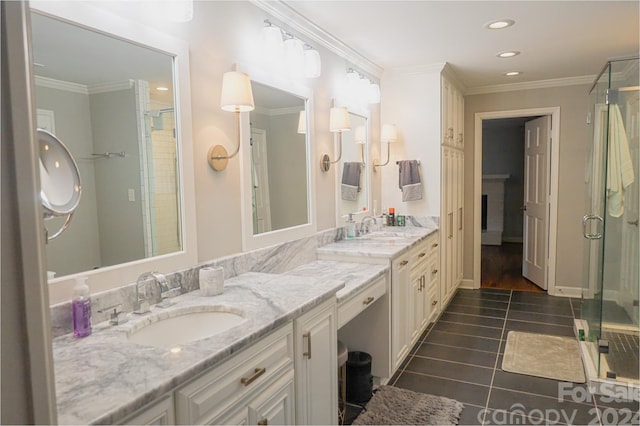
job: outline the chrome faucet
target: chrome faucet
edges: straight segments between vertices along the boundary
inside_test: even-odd
[[[151,277],[160,289],[161,295],[164,291],[168,291],[166,276],[158,272],[147,272],[139,276],[136,282],[135,295],[135,300],[133,308],[133,313],[138,314],[144,314],[150,312],[150,307],[149,298],[147,291],[146,283]],[[142,293],[141,295],[140,288],[142,284]]]
[[[375,217],[368,215],[364,217],[363,217],[360,223],[360,233],[363,234],[370,232],[370,230],[369,225],[364,222],[368,219],[374,223],[375,224],[377,224],[377,221]]]

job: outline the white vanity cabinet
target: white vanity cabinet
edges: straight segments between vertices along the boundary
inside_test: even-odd
[[[275,422],[281,424],[294,424],[294,411],[293,328],[291,323],[276,331],[219,365],[206,372],[175,391],[176,413],[176,424],[266,424],[270,418]]]
[[[296,424],[337,424],[338,407],[337,358],[337,322],[336,303],[335,298],[325,302],[294,321],[295,345],[295,353],[296,417]]]
[[[137,412],[121,421],[117,424],[126,425],[171,425],[176,424],[174,402],[173,394],[171,393],[156,400],[150,404],[137,411]]]
[[[392,300],[391,317],[391,347],[393,367],[394,371],[398,369],[410,350],[411,331],[409,324],[413,315],[413,302],[412,297],[413,293],[410,278],[410,253],[406,253],[394,259],[391,263],[391,296]]]

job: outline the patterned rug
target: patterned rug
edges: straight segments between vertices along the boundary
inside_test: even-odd
[[[353,425],[405,425],[409,424],[440,425],[457,425],[464,406],[458,401],[443,397],[419,393],[404,389],[390,386],[381,386],[366,405],[365,410],[354,420]]]

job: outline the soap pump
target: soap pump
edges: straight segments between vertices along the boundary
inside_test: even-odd
[[[88,285],[86,283],[87,277],[78,277],[73,290],[72,311],[74,335],[80,338],[85,337],[90,335],[92,331],[91,322],[91,302]]]
[[[349,213],[348,215],[349,217],[346,223],[346,237],[350,239],[355,238],[356,236],[356,224],[353,218],[353,213]]]

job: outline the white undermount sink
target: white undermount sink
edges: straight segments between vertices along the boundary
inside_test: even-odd
[[[166,348],[176,348],[184,344],[207,338],[230,329],[246,320],[241,312],[234,312],[224,307],[208,307],[207,309],[187,310],[180,310],[164,313],[156,318],[150,317],[151,321],[133,329],[127,335],[128,341],[136,344]]]

